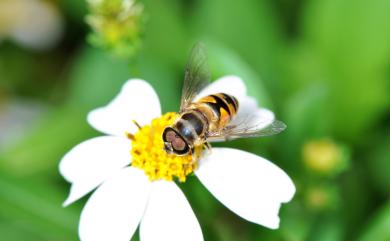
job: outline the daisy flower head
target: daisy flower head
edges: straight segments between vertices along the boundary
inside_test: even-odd
[[[185,196],[176,184],[194,176],[224,205],[239,216],[251,222],[273,229],[279,228],[278,212],[281,204],[291,200],[295,192],[294,184],[285,172],[275,165],[262,157],[241,150],[230,148],[213,148],[207,151],[201,146],[194,149],[191,154],[181,155],[170,154],[165,151],[162,135],[165,128],[172,125],[178,118],[178,113],[167,113],[162,115],[158,97],[153,89],[147,82],[137,79],[131,79],[125,83],[120,92],[108,105],[91,111],[87,118],[90,125],[106,135],[88,140],[76,146],[63,157],[60,164],[60,171],[64,178],[72,184],[70,193],[63,206],[69,205],[95,189],[82,211],[79,226],[79,236],[82,241],[129,241],[139,226],[141,241],[180,241],[184,240],[203,241],[203,236],[199,223]],[[245,85],[240,78],[233,76],[224,76],[203,89],[194,99],[199,99],[214,93],[224,93],[234,96],[240,105],[236,116],[232,122],[238,122],[249,113],[254,114],[264,130],[274,122],[274,114],[269,110],[258,107],[255,100],[247,95]]]

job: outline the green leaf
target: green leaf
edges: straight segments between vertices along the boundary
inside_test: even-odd
[[[380,190],[386,195],[390,195],[390,161],[389,163],[390,157],[390,139],[388,136],[389,132],[385,132],[385,139],[381,139],[377,141],[374,149],[371,155],[367,159],[367,164],[369,168],[369,174],[372,181],[376,189]]]
[[[366,227],[364,229],[358,241],[386,241],[390,240],[390,201],[388,201],[376,214],[368,223]]]

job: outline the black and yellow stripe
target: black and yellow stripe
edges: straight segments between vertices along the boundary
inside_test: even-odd
[[[215,121],[214,126],[217,128],[221,128],[227,125],[232,119],[236,114],[238,110],[238,102],[236,98],[230,95],[223,93],[217,93],[219,94],[215,94],[204,97],[199,100],[198,103],[202,103],[206,105],[211,109],[214,114],[214,118],[211,119]]]
[[[237,113],[239,105],[237,99],[230,95],[223,93],[218,93],[216,94],[208,95],[191,104],[181,115],[169,130],[173,130],[177,134],[177,138],[181,138],[186,142],[188,149],[192,150],[194,146],[199,145],[204,143],[207,137],[207,133],[210,133],[218,131],[224,128],[233,118]],[[184,154],[185,151],[177,150],[173,150],[177,154]],[[163,138],[166,138],[163,133]]]

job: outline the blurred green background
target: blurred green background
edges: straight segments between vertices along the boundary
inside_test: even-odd
[[[0,240],[9,241],[78,240],[77,231],[79,215],[87,197],[65,209],[60,206],[68,193],[70,185],[63,180],[58,171],[59,159],[71,148],[83,140],[100,135],[87,125],[85,118],[88,111],[106,103],[118,92],[122,84],[130,77],[140,77],[150,82],[159,94],[164,111],[178,110],[185,63],[192,44],[201,40],[207,48],[213,79],[226,74],[235,74],[241,76],[261,105],[273,109],[279,118],[287,124],[288,130],[274,137],[239,140],[222,144],[240,148],[264,156],[278,165],[292,177],[298,191],[292,202],[284,205],[281,211],[281,228],[275,231],[242,220],[218,203],[195,178],[191,178],[182,186],[200,222],[206,240],[235,241],[239,240],[296,241],[310,240],[323,241],[353,240],[364,241],[390,241],[390,19],[390,0],[250,0],[234,1],[216,0],[158,1],[146,0],[137,2],[144,7],[128,22],[115,23],[111,19],[116,10],[115,6],[107,13],[80,0],[0,0]],[[117,4],[122,0],[111,0]]]

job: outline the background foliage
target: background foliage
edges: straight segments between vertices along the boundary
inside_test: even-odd
[[[230,212],[219,203],[192,177],[183,188],[200,221],[206,241],[267,240],[301,241],[306,240],[330,241],[347,240],[370,241],[390,241],[390,235],[390,49],[390,0],[295,0],[242,0],[140,1],[145,19],[139,21],[143,30],[136,37],[137,51],[127,48],[121,52],[123,41],[116,50],[94,47],[86,41],[92,34],[84,19],[89,14],[86,2],[78,0],[48,1],[57,11],[62,35],[56,43],[46,48],[35,48],[5,34],[9,22],[5,21],[4,12],[0,11],[0,55],[0,230],[1,240],[61,241],[77,239],[78,216],[86,198],[65,209],[60,206],[68,192],[69,186],[59,175],[57,166],[60,159],[70,148],[85,139],[99,135],[86,124],[85,117],[88,110],[106,104],[118,91],[123,83],[130,77],[140,77],[150,82],[159,94],[164,111],[176,111],[179,105],[184,66],[191,46],[198,40],[204,42],[208,50],[213,79],[226,74],[236,74],[242,77],[260,104],[273,109],[288,126],[287,131],[275,137],[234,141],[222,145],[235,146],[266,157],[287,171],[297,185],[297,194],[292,202],[282,207],[280,230],[274,231],[246,222]],[[118,56],[118,53],[131,53],[131,56]]]

